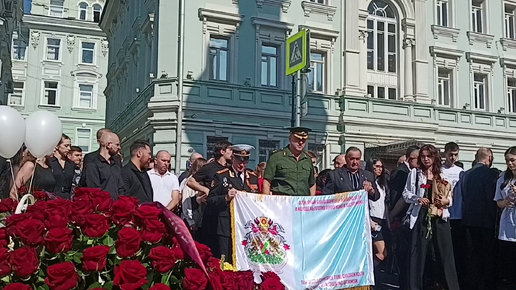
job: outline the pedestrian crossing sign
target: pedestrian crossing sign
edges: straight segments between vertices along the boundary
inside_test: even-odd
[[[286,48],[287,55],[286,59],[287,61],[286,74],[290,75],[302,69],[308,68],[310,64],[309,57],[309,33],[307,29],[303,29],[287,39],[287,50]]]

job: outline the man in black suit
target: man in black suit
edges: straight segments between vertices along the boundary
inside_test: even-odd
[[[469,170],[463,175],[462,186],[462,199],[463,203],[462,210],[462,226],[466,228],[466,240],[465,240],[467,268],[465,281],[466,285],[464,289],[472,290],[481,289],[496,289],[496,241],[497,207],[496,202],[493,201],[496,189],[496,182],[498,178],[498,173],[490,168],[493,162],[493,154],[491,150],[487,148],[480,148],[476,154],[476,163],[473,168]]]
[[[129,163],[122,168],[122,177],[124,182],[124,186],[126,191],[124,195],[132,196],[138,199],[140,203],[149,202],[153,202],[153,188],[148,174],[147,173],[152,156],[150,145],[148,142],[141,140],[137,140],[130,146],[131,158]]]
[[[231,168],[225,168],[218,171],[214,176],[212,189],[210,190],[206,207],[204,214],[202,231],[201,233],[203,240],[212,250],[214,257],[219,258],[224,254],[227,260],[230,264],[232,260],[231,232],[229,204],[238,191],[253,192],[259,192],[257,175],[251,170],[247,168],[250,156],[250,151],[255,149],[253,146],[242,144],[232,146],[233,154]]]
[[[332,194],[354,191],[363,189],[367,191],[371,200],[378,200],[380,195],[378,189],[377,190],[374,174],[368,171],[360,169],[361,163],[362,153],[360,149],[356,147],[349,147],[346,152],[346,166],[342,168],[338,168],[332,171],[328,174],[326,183],[322,193],[327,195]]]

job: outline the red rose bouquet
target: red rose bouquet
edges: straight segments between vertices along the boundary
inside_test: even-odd
[[[25,213],[13,214],[18,203],[10,199],[0,200],[0,289],[38,289],[61,290],[79,289],[164,290],[176,289],[195,290],[209,289],[218,290],[268,290],[285,289],[279,277],[273,273],[263,273],[261,284],[256,284],[253,272],[235,272],[229,269],[229,264],[213,258],[210,247],[197,243],[183,243],[179,234],[180,228],[174,219],[164,207],[155,203],[140,205],[134,197],[123,196],[113,202],[109,193],[97,189],[77,188],[73,200],[52,199],[50,194],[34,192],[36,203],[28,207]],[[193,241],[186,230],[187,239]]]

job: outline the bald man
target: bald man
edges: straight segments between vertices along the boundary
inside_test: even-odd
[[[153,190],[153,201],[159,202],[169,210],[174,211],[178,208],[180,200],[180,184],[177,177],[168,170],[171,162],[171,156],[169,152],[165,150],[160,150],[156,155],[154,165],[155,167],[146,172],[149,176]]]
[[[199,153],[195,152],[193,153],[192,153],[190,157],[189,162],[187,165],[187,170],[182,173],[181,174],[178,178],[179,183],[181,184],[183,180],[187,178],[190,168],[191,164],[196,160],[200,158],[203,158],[203,155]]]
[[[105,132],[99,140],[100,148],[89,165],[85,167],[83,175],[81,179],[81,184],[84,184],[84,187],[95,188],[99,188],[110,193],[112,198],[116,200],[119,195],[123,195],[125,192],[124,185],[121,173],[121,164],[117,155],[120,149],[120,141],[118,135],[111,132]]]
[[[104,135],[106,133],[112,133],[112,131],[110,129],[106,128],[102,128],[98,130],[96,134],[97,142],[99,145],[99,149],[96,151],[88,153],[83,157],[83,167],[84,167],[89,163],[95,160],[96,155],[99,153],[100,149],[101,139]]]
[[[466,229],[466,240],[462,242],[466,249],[466,265],[463,289],[495,289],[496,281],[496,237],[497,213],[497,206],[494,200],[496,188],[496,182],[498,178],[498,173],[491,169],[493,162],[493,152],[488,148],[480,148],[476,154],[476,163],[474,167],[464,173],[458,184],[462,190],[457,189],[454,194],[462,194],[462,218],[461,225]]]
[[[336,156],[333,161],[335,169],[340,168],[341,168],[345,167],[346,163],[346,156],[345,154],[341,154],[337,156]]]

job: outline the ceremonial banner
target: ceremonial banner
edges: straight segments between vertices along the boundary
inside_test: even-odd
[[[374,284],[370,222],[368,214],[368,196],[366,191],[320,196],[284,196],[262,195],[240,192],[231,204],[232,218],[233,262],[237,270],[248,270],[265,272],[272,271],[278,274],[286,286],[291,290],[312,289],[367,289]]]

